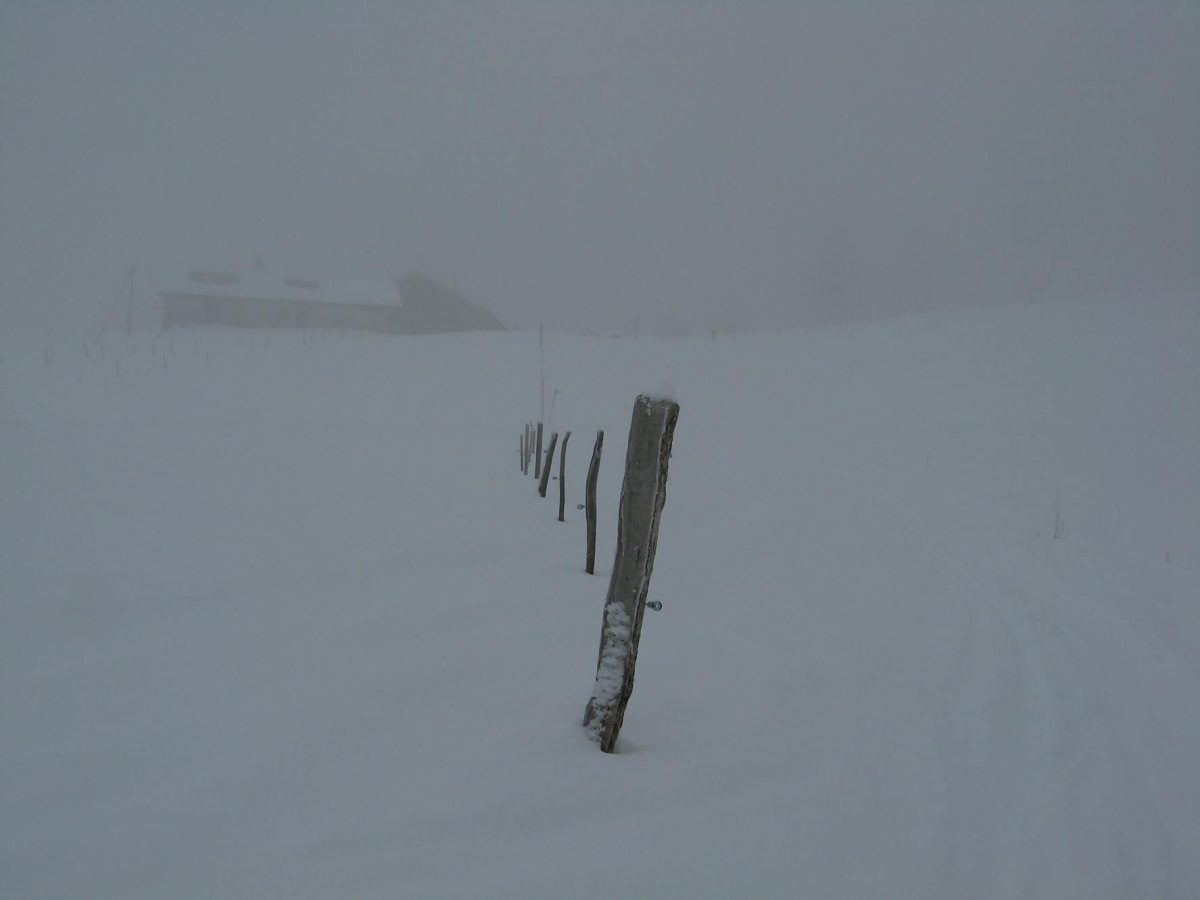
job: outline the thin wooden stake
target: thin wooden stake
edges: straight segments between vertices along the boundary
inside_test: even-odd
[[[587,475],[585,490],[585,497],[587,537],[585,572],[589,574],[594,574],[595,568],[595,555],[597,510],[596,491],[604,438],[604,431],[598,429]]]
[[[567,430],[564,435],[563,442],[560,449],[559,466],[559,497],[558,522],[565,522],[566,483],[565,474],[565,458],[567,443],[571,435],[571,431]]]
[[[617,551],[605,605],[595,684],[584,715],[584,726],[603,752],[613,753],[633,686],[639,640],[656,549],[659,522],[665,501],[668,466],[679,406],[676,402],[639,396],[634,404],[618,518]]]
[[[524,471],[524,475],[529,476],[530,468],[533,459],[534,439],[535,431],[533,423],[531,422],[527,426],[528,438],[526,448],[526,457]]]
[[[543,430],[543,423],[538,421],[536,431],[536,443],[534,461],[534,477],[540,481],[541,476],[542,462]]]
[[[558,437],[558,432],[552,432],[540,478],[538,492],[541,497],[545,498],[551,473],[553,456]]]

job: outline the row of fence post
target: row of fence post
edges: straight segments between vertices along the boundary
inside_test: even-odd
[[[644,609],[662,609],[662,603],[646,600],[655,555],[660,517],[665,502],[667,472],[679,406],[675,401],[638,396],[635,400],[619,506],[616,555],[605,604],[595,682],[582,721],[588,733],[604,753],[613,753],[632,690]],[[520,442],[520,471],[527,476],[532,458],[539,495],[545,498],[559,434],[552,431],[544,459],[542,453],[543,425],[525,423]],[[599,430],[596,437],[586,478],[585,503],[587,526],[586,573],[595,574],[596,492],[605,432]],[[565,431],[559,451],[559,522],[565,522],[566,487],[565,458],[571,431]]]
[[[551,478],[555,449],[559,448],[558,475],[559,488],[558,521],[565,522],[566,502],[566,488],[565,465],[567,445],[572,433],[569,429],[563,435],[561,447],[558,447],[559,432],[551,432],[547,449],[542,454],[543,423],[526,423],[519,438],[519,468],[522,474],[528,476],[532,463],[540,497],[546,496]],[[586,529],[585,571],[589,574],[594,574],[595,566],[596,522],[597,516],[597,486],[605,433],[598,429],[586,475],[585,488],[585,501],[582,507],[585,511]]]

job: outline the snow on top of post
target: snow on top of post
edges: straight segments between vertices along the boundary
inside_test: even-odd
[[[639,393],[639,396],[652,403],[660,402],[679,403],[679,400],[675,386],[670,380],[664,380],[660,385],[657,391],[651,392],[647,391]]]

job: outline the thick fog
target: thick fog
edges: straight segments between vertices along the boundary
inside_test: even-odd
[[[129,265],[137,265],[137,307],[148,322],[158,281],[190,268],[243,266],[254,260],[295,275],[389,278],[418,270],[447,283],[513,324],[610,331],[636,320],[652,330],[758,329],[891,315],[914,309],[1098,295],[1152,296],[1196,291],[1200,269],[1200,4],[1176,3],[405,4],[13,3],[0,7],[0,325],[84,331],[98,327]]]

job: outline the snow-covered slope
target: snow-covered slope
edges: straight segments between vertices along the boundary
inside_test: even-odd
[[[1200,317],[1196,306],[1107,303],[938,315],[788,335],[633,341],[547,336],[547,382],[556,390],[553,427],[575,429],[568,453],[568,524],[517,470],[517,431],[537,408],[537,337],[515,334],[396,338],[202,331],[93,344],[4,342],[0,378],[0,895],[15,897],[1190,897],[1200,893]],[[619,755],[601,755],[578,727],[593,677],[629,409],[637,391],[670,391],[682,404],[651,594],[665,609],[648,615]],[[598,576],[583,575],[582,483],[594,428],[606,428]]]

